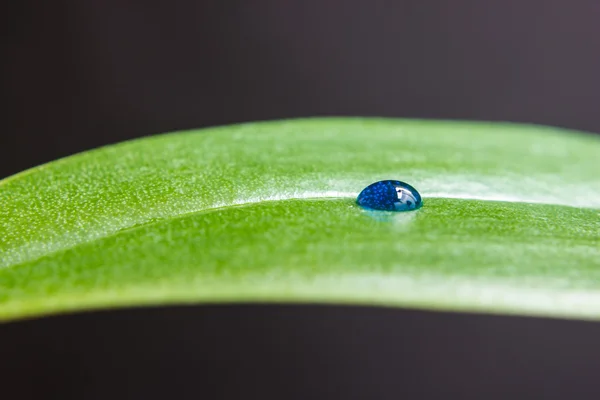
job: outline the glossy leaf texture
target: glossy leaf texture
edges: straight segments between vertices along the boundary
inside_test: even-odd
[[[250,302],[356,304],[600,319],[600,138],[590,134],[545,127],[500,123],[344,118],[319,118],[252,123],[161,135],[96,149],[35,168],[0,181],[0,320],[8,320],[77,310],[160,304]],[[355,204],[356,195],[369,184],[382,179],[404,180],[417,188],[424,198],[420,210],[399,213],[365,210]]]

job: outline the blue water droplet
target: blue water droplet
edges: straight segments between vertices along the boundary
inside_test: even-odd
[[[384,180],[372,184],[363,189],[357,198],[357,203],[361,206],[369,209],[389,211],[408,211],[416,209],[422,206],[422,200],[420,195],[416,189],[405,182],[392,180]]]

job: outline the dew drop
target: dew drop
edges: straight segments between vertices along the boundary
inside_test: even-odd
[[[422,206],[422,200],[420,195],[416,189],[405,182],[392,180],[384,180],[372,184],[363,189],[357,198],[357,203],[361,206],[368,209],[390,211],[408,211],[416,209]]]

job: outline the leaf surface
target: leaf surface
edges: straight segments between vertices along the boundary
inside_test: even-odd
[[[113,145],[62,159],[0,181],[0,320],[86,309],[152,304],[218,302],[305,302],[378,305],[598,319],[600,312],[600,139],[592,135],[553,128],[508,124],[349,118],[326,118],[252,123],[162,135]],[[425,203],[420,210],[402,213],[370,212],[355,205],[355,197],[366,185],[381,179],[398,179],[412,184],[421,192]]]

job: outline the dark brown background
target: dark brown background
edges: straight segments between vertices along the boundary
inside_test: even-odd
[[[79,151],[126,139],[168,131],[243,121],[318,115],[365,115],[534,122],[600,132],[600,3],[595,0],[423,1],[124,1],[14,1],[1,12],[4,48],[2,81],[3,113],[0,141],[0,177]],[[342,307],[196,307],[114,311],[0,325],[0,392],[20,394],[20,398],[199,398],[379,398],[599,398],[600,328],[596,323]]]

